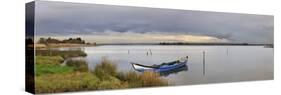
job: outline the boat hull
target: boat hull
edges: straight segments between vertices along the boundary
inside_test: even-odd
[[[180,68],[184,66],[186,66],[187,61],[183,62],[181,62],[176,64],[170,65],[165,65],[157,67],[153,67],[141,65],[140,64],[132,63],[133,68],[137,71],[142,72],[148,71],[157,72],[164,72]]]

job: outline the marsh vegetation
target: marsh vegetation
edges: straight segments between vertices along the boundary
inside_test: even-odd
[[[95,90],[114,89],[131,88],[142,87],[163,86],[168,85],[168,80],[162,79],[158,73],[148,72],[141,73],[137,73],[133,71],[127,72],[120,72],[117,67],[115,63],[105,58],[102,59],[101,63],[96,65],[93,70],[89,70],[88,67],[87,62],[83,60],[68,60],[65,65],[62,65],[65,59],[73,57],[86,56],[82,51],[36,51],[35,76],[35,89],[36,93],[48,93],[59,92],[76,91]]]

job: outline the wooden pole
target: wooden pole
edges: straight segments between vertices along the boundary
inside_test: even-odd
[[[228,51],[229,51],[227,46],[227,57],[228,55]]]
[[[203,51],[203,75],[205,75],[205,51]]]

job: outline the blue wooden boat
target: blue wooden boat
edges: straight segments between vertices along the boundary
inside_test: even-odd
[[[150,65],[152,66],[144,65],[140,64],[131,62],[132,66],[136,71],[143,72],[147,71],[158,72],[166,72],[172,70],[174,70],[180,68],[184,66],[186,66],[188,59],[187,61],[188,57],[187,55],[185,58],[182,58],[179,60],[174,61],[166,63],[163,63],[159,65]]]

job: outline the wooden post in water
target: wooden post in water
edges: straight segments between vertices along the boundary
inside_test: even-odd
[[[227,46],[227,50],[226,53],[227,51],[227,55],[228,57],[228,52],[229,50]]]
[[[205,75],[205,51],[203,51],[203,75]]]
[[[152,54],[152,53],[151,49],[149,49],[150,53],[151,56]]]

